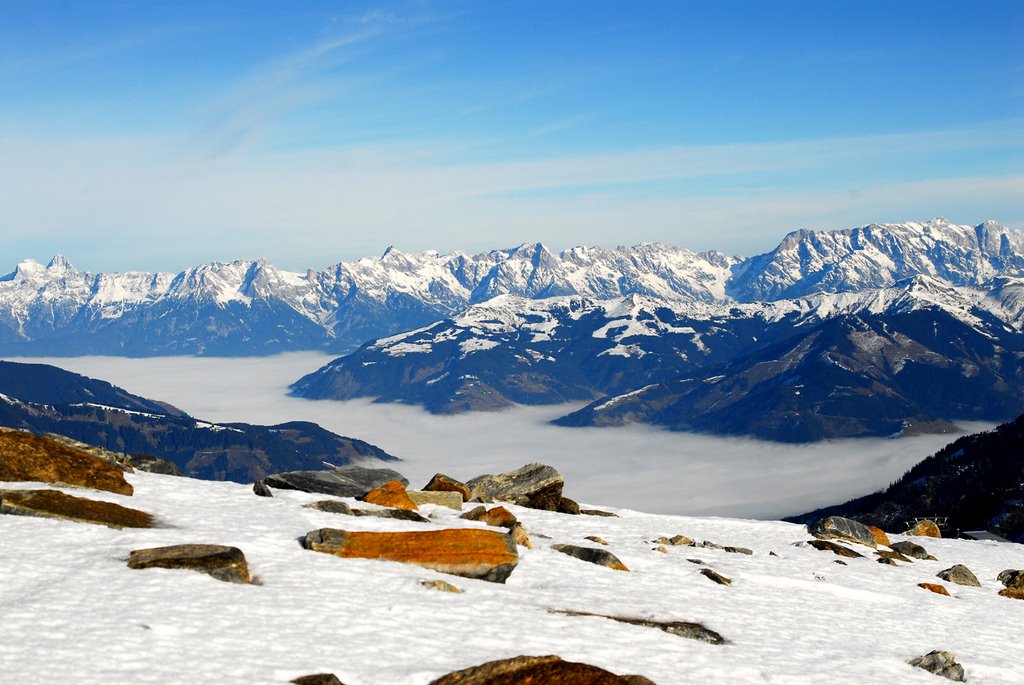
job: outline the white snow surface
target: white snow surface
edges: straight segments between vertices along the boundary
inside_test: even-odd
[[[1024,664],[1019,655],[1023,602],[997,596],[999,571],[1024,565],[1021,545],[915,538],[939,559],[891,567],[878,564],[869,553],[842,566],[832,554],[793,544],[810,539],[802,526],[777,522],[653,515],[619,509],[619,518],[572,516],[508,506],[532,534],[535,549],[519,548],[520,562],[505,585],[471,580],[388,561],[343,559],[302,549],[297,539],[320,526],[356,530],[405,531],[482,526],[442,507],[424,506],[430,524],[340,516],[301,507],[324,496],[277,490],[273,499],[255,497],[249,486],[136,472],[126,476],[136,489],[133,497],[65,488],[68,493],[115,502],[154,513],[164,525],[150,530],[124,530],[39,518],[0,516],[0,607],[0,679],[5,683],[285,683],[300,675],[330,671],[348,685],[423,685],[450,671],[517,654],[554,654],[622,674],[639,673],[662,685],[685,683],[940,683],[935,677],[904,662],[934,649],[952,650],[972,683],[1017,684],[1024,682]],[[241,548],[259,585],[233,585],[185,570],[127,569],[130,550],[182,543],[226,544]],[[701,623],[723,635],[730,644],[717,646],[606,619],[552,614],[551,609]],[[584,537],[600,535],[631,572],[614,571],[557,553],[548,546],[559,542],[596,547]],[[652,540],[674,534],[753,549],[753,556],[683,546],[656,552]],[[963,587],[939,581],[934,574],[956,563],[966,563],[981,580],[982,588]],[[693,557],[733,580],[732,587],[718,586],[700,575]],[[433,591],[417,582],[441,578],[465,590],[461,595]],[[946,598],[916,587],[919,582],[940,582],[953,594]],[[39,487],[19,482],[2,487]]]

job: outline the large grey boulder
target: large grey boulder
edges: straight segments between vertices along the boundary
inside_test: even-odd
[[[975,574],[967,567],[961,564],[958,564],[939,572],[936,577],[959,585],[980,587],[980,583]]]
[[[875,549],[877,545],[874,535],[868,527],[854,520],[838,516],[832,516],[815,521],[808,526],[809,533],[818,539],[841,539],[860,543]]]
[[[933,674],[944,677],[956,682],[967,682],[963,667],[955,661],[955,656],[952,652],[936,650],[922,656],[914,658],[908,662],[911,666],[921,668]]]
[[[409,481],[396,471],[384,468],[369,468],[353,465],[347,465],[336,469],[320,471],[296,471],[270,475],[263,479],[263,483],[271,488],[299,490],[306,492],[345,497],[360,497],[392,480],[398,480],[407,486]]]
[[[512,471],[496,475],[485,475],[472,479],[466,483],[472,499],[478,499],[485,502],[502,501],[534,509],[557,511],[562,498],[564,480],[560,473],[553,467],[537,463],[533,463]]]

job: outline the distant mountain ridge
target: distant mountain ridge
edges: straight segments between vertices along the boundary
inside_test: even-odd
[[[397,334],[455,316],[466,308],[505,295],[535,300],[572,295],[601,301],[635,295],[671,303],[740,304],[805,297],[818,292],[842,293],[889,287],[920,274],[953,286],[994,288],[998,278],[1024,278],[1024,234],[992,222],[963,227],[939,218],[925,223],[879,224],[843,231],[790,233],[774,251],[747,259],[656,244],[617,248],[577,247],[555,254],[539,243],[478,254],[405,254],[391,247],[379,258],[367,258],[301,274],[280,270],[263,260],[205,264],[176,274],[131,272],[104,275],[80,272],[59,254],[46,267],[28,259],[0,279],[0,354],[64,355],[103,354],[142,356],[178,354],[225,356],[267,354],[292,350],[351,351],[367,340]]]

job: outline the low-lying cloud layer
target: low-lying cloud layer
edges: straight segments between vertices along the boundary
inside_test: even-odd
[[[499,412],[436,417],[415,407],[358,400],[345,402],[304,400],[287,396],[287,385],[330,359],[317,353],[293,353],[273,357],[229,359],[180,357],[136,359],[110,357],[16,360],[47,363],[117,384],[132,392],[171,403],[197,417],[219,422],[236,421],[271,424],[294,420],[313,421],[333,431],[368,441],[405,460],[398,468],[418,488],[439,470],[460,479],[512,469],[534,461],[555,465],[566,478],[566,495],[588,504],[629,508],[647,512],[756,518],[775,518],[835,503],[882,488],[926,456],[953,440],[956,436],[934,435],[894,439],[839,440],[809,445],[795,445],[671,432],[643,426],[619,428],[560,428],[546,422],[580,405],[517,408]],[[961,424],[971,432],[989,428],[991,424]]]

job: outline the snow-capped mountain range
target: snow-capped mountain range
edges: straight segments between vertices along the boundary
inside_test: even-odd
[[[279,270],[264,260],[204,264],[176,274],[134,272],[103,274],[80,272],[59,254],[46,267],[28,259],[0,279],[0,354],[244,355],[315,349],[345,353],[372,339],[397,334],[460,314],[465,308],[505,295],[538,300],[567,295],[602,300],[634,295],[687,306],[775,301],[823,292],[841,293],[890,287],[900,280],[923,274],[947,285],[994,288],[999,277],[1024,277],[1024,235],[989,221],[973,228],[938,219],[925,223],[887,224],[833,232],[795,231],[769,253],[746,259],[655,244],[616,248],[578,247],[555,254],[539,243],[475,255],[426,253],[404,254],[391,247],[383,255],[301,273]]]

